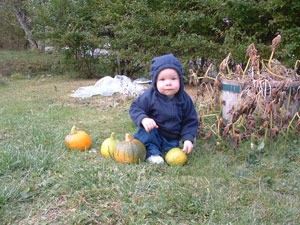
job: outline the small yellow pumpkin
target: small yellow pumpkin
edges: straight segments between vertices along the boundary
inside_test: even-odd
[[[140,162],[145,160],[146,154],[146,149],[142,142],[138,140],[133,138],[127,133],[125,136],[125,140],[120,142],[117,144],[116,149],[114,153],[114,157],[115,161],[122,163],[132,163],[139,164]]]
[[[102,142],[100,150],[101,155],[106,158],[113,158],[114,153],[116,149],[116,147],[119,142],[119,140],[115,139],[115,134],[116,133],[112,132],[109,138],[106,139]]]
[[[184,165],[187,161],[187,156],[185,152],[184,152],[179,148],[171,148],[173,149],[169,150],[165,156],[165,159],[168,164],[172,166],[179,166]]]
[[[90,135],[86,132],[82,130],[77,130],[76,126],[73,126],[70,133],[65,137],[65,146],[69,149],[73,150],[77,150],[84,151],[91,148],[92,144],[92,141]]]

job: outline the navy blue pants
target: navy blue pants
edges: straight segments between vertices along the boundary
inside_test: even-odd
[[[146,154],[146,158],[150,157],[152,155],[158,155],[163,156],[171,149],[179,146],[179,140],[168,140],[159,133],[158,129],[154,129],[148,133],[145,129],[140,127],[134,137],[135,138],[139,140],[145,145],[147,153]]]

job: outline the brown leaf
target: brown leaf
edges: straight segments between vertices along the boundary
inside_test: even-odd
[[[267,104],[265,108],[264,113],[265,115],[269,115],[272,110],[273,106],[273,101],[272,101],[268,103]]]
[[[278,135],[279,131],[278,127],[272,127],[274,128],[270,129],[270,138],[272,139],[276,136]]]
[[[211,138],[213,135],[213,131],[212,133],[211,129],[209,133],[205,135],[206,136],[201,139],[206,140],[207,140]]]
[[[235,70],[235,74],[238,75],[242,75],[243,74],[243,70],[241,66],[242,65],[237,65]]]
[[[229,135],[230,131],[232,128],[232,123],[231,123],[227,125],[226,125],[224,129],[224,134],[225,136]]]
[[[264,121],[264,122],[262,126],[264,128],[268,128],[269,124],[269,121]]]

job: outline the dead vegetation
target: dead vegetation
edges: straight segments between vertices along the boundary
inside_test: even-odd
[[[197,94],[195,100],[202,122],[204,118],[210,117],[216,122],[212,125],[201,122],[200,132],[200,136],[205,139],[215,135],[220,139],[231,139],[235,148],[242,140],[247,139],[257,140],[273,138],[278,135],[286,133],[293,129],[300,133],[300,116],[299,112],[300,102],[300,75],[296,72],[300,62],[298,59],[293,69],[287,68],[274,58],[276,47],[280,44],[281,36],[279,35],[273,39],[271,49],[271,57],[267,60],[261,59],[258,51],[253,43],[248,48],[245,55],[248,59],[247,66],[243,69],[241,65],[237,65],[234,72],[229,68],[229,64],[231,57],[231,53],[220,63],[217,78],[207,76],[212,65],[210,65],[204,76],[195,78],[194,74],[192,83],[200,81],[197,85]]]

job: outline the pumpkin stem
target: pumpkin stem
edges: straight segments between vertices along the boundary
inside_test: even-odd
[[[126,133],[125,137],[125,141],[131,142],[130,141],[134,138],[131,137],[129,133]]]
[[[74,126],[76,125],[72,126],[70,133],[71,135],[76,133],[76,126]]]
[[[110,136],[111,139],[115,139],[115,133],[113,131]]]

